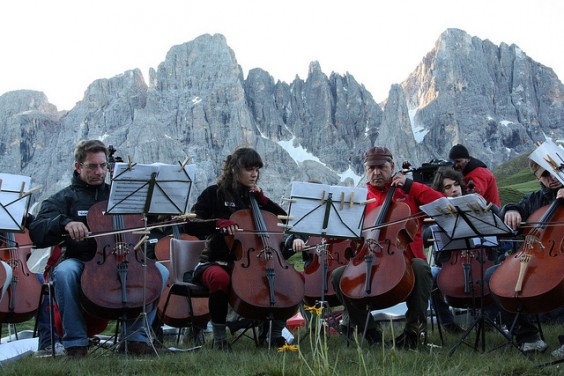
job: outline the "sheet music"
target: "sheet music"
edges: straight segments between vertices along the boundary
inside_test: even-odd
[[[367,188],[356,188],[301,182],[292,182],[291,195],[291,203],[288,212],[291,218],[288,222],[288,232],[291,233],[333,237],[357,238],[361,237],[367,191]]]
[[[443,197],[420,207],[424,212],[434,219],[439,227],[445,231],[449,238],[454,239],[460,239],[499,235],[508,235],[513,233],[511,229],[493,212],[484,198],[476,194],[471,194],[453,198]]]
[[[116,163],[108,202],[108,214],[182,214],[186,213],[192,181],[196,169],[195,165],[187,165],[182,168],[178,165],[171,165],[158,163],[150,164],[135,164],[131,166],[127,163]],[[147,200],[151,200],[147,211]]]
[[[536,149],[529,155],[529,158],[538,164],[543,168],[548,171],[564,185],[564,149],[551,141],[547,140]],[[550,159],[561,169],[559,169],[549,163]],[[549,160],[546,159],[550,158]]]
[[[28,210],[30,198],[26,193],[31,187],[31,178],[27,176],[0,173],[1,186],[0,187],[0,230],[19,231],[23,231],[23,221]]]
[[[500,245],[496,236],[488,236],[481,238],[451,239],[446,232],[436,225],[432,225],[430,229],[433,235],[433,248],[435,252],[454,250],[460,250],[473,249],[483,247],[494,247]]]

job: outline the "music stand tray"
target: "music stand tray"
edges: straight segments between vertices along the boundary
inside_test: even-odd
[[[433,218],[444,233],[442,237],[442,250],[469,249],[479,249],[481,258],[484,259],[484,248],[498,245],[495,236],[514,234],[512,230],[491,210],[491,205],[486,202],[484,198],[476,194],[472,194],[464,196],[449,198],[443,197],[429,204],[421,206],[421,210]],[[481,304],[479,317],[474,322],[466,331],[458,342],[450,351],[449,356],[453,353],[475,327],[477,327],[477,335],[474,349],[477,350],[479,338],[482,338],[482,351],[485,351],[485,325],[486,321],[508,339],[505,333],[491,320],[484,315],[484,286],[481,282],[480,294]],[[484,282],[484,267],[482,262],[481,273],[481,278]]]
[[[367,192],[367,188],[356,188],[301,182],[292,182],[291,197],[286,200],[290,202],[288,213],[287,233],[300,234],[330,238],[340,238],[357,239],[361,238]]]

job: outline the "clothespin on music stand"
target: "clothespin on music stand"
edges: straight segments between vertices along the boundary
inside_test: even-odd
[[[186,159],[182,162],[181,163],[179,162],[180,163],[180,167],[179,171],[183,171],[184,167],[186,166],[190,159],[190,157],[186,157]]]
[[[343,210],[344,206],[344,198],[345,193],[343,192],[341,192],[340,195],[340,210]]]
[[[127,169],[130,170],[131,170],[132,166],[132,161],[131,156],[128,155],[128,165]]]
[[[352,208],[354,204],[354,192],[353,190],[350,194],[349,207],[350,208]]]
[[[322,192],[320,204],[323,205],[325,204],[325,193],[327,192],[323,191]]]
[[[455,209],[452,205],[447,205],[446,208],[448,210],[449,214],[455,216],[457,215],[457,211]]]
[[[25,182],[26,181],[22,181],[21,186],[19,193],[19,198],[22,198],[24,196]]]

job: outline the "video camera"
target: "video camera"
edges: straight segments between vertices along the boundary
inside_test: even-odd
[[[412,173],[414,181],[430,186],[432,183],[436,172],[440,167],[447,166],[452,166],[452,162],[444,160],[434,159],[429,162],[424,163],[418,168],[408,168]]]

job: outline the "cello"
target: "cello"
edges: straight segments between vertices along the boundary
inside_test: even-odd
[[[4,297],[0,303],[0,322],[5,323],[18,323],[26,321],[32,318],[36,314],[41,293],[41,285],[35,274],[28,269],[27,260],[31,252],[32,243],[29,237],[27,229],[23,232],[5,232],[0,237],[5,239],[0,252],[0,258],[8,264],[12,269],[12,278]],[[5,272],[4,267],[0,268]]]
[[[483,257],[479,249],[469,249],[471,250],[452,251],[449,261],[443,264],[440,272],[437,277],[437,285],[439,289],[445,297],[449,305],[455,307],[481,307],[482,302],[481,298],[482,270],[486,270],[490,267],[494,265],[494,261]],[[483,301],[484,305],[492,304],[492,300],[489,287],[484,282],[483,287]]]
[[[409,242],[413,240],[418,228],[417,222],[410,218],[411,210],[407,204],[400,202],[392,202],[396,187],[391,186],[382,205],[369,212],[365,219],[365,223],[374,223],[374,225],[363,230],[364,243],[357,253],[346,266],[341,278],[340,284],[343,295],[347,297],[353,305],[360,309],[381,309],[390,307],[404,301],[412,291],[415,281],[411,261],[404,252]]]
[[[231,289],[229,295],[229,301],[234,310],[239,314],[251,320],[286,320],[295,314],[304,295],[304,282],[293,266],[287,264],[280,251],[280,246],[283,242],[283,234],[279,230],[278,226],[280,222],[275,214],[260,209],[254,195],[249,194],[251,209],[244,209],[236,211],[230,216],[230,220],[235,221],[241,228],[253,230],[238,233],[227,239],[229,247],[236,257],[231,277]]]
[[[192,305],[194,313],[194,317],[190,317],[189,306],[185,296],[173,295],[170,296],[165,316],[163,312],[166,301],[171,285],[169,278],[166,285],[161,294],[161,298],[158,304],[158,313],[160,318],[163,323],[174,327],[188,327],[192,321],[197,324],[205,324],[209,319],[209,307],[207,298],[192,298]],[[155,245],[155,254],[157,259],[170,270],[170,236],[163,236]],[[180,232],[179,225],[172,225],[172,235],[175,239],[190,240],[197,240],[199,238]]]
[[[97,317],[108,319],[118,319],[125,315],[130,318],[137,316],[142,312],[144,304],[148,310],[159,297],[162,284],[162,277],[155,265],[155,260],[145,258],[142,249],[134,248],[140,239],[140,235],[127,231],[119,231],[125,229],[138,228],[143,219],[142,215],[103,215],[108,201],[102,201],[95,204],[88,210],[87,221],[90,232],[109,233],[96,237],[97,248],[95,256],[85,264],[81,279],[82,294],[81,301],[85,311]]]
[[[524,243],[515,254],[506,258],[499,266],[493,274],[490,281],[490,289],[504,309],[511,312],[521,312],[533,314],[544,313],[561,307],[564,303],[564,239],[561,229],[551,223],[564,221],[563,199],[557,199],[551,204],[537,209],[527,220],[531,227],[526,234]]]
[[[320,299],[326,302],[330,306],[341,305],[331,282],[332,271],[341,266],[347,265],[353,253],[350,241],[340,241],[332,244],[322,243],[321,239],[317,237],[310,237],[307,243],[312,243],[315,248],[311,262],[304,268],[304,303],[310,306],[314,306]]]

